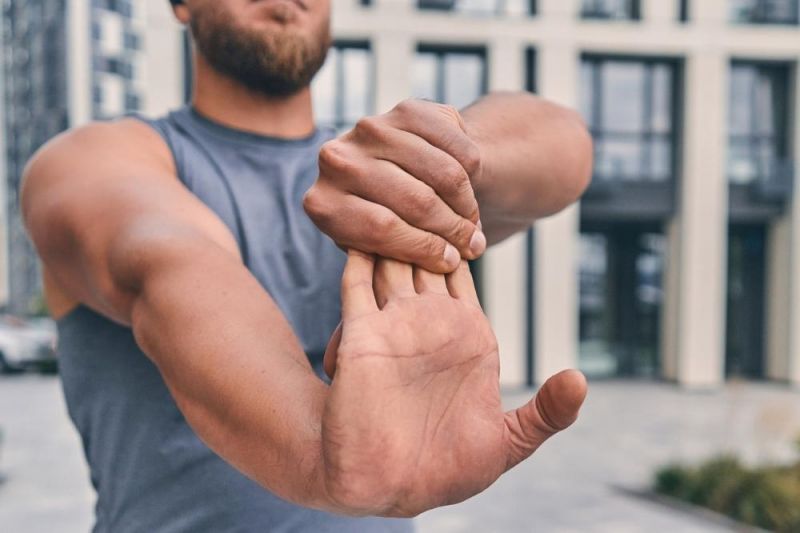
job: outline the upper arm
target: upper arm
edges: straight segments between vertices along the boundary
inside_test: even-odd
[[[178,254],[182,245],[204,240],[218,244],[220,248],[238,256],[236,241],[221,220],[184,187],[176,177],[174,163],[168,148],[155,131],[137,120],[127,119],[112,123],[96,123],[62,134],[37,152],[26,169],[21,192],[21,202],[25,225],[49,273],[70,296],[121,323],[128,324],[139,270],[159,260],[157,255],[170,251]]]

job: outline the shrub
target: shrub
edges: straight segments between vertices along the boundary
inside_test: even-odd
[[[694,469],[678,465],[670,465],[658,470],[655,480],[656,492],[714,510],[744,523],[779,532],[800,532],[800,463],[784,467],[768,467],[752,469],[745,468],[737,458],[729,456],[722,456],[711,460]]]

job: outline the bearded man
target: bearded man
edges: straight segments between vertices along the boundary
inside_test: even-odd
[[[526,94],[487,95],[462,112],[431,102],[405,100],[383,116],[365,118],[340,138],[313,125],[309,83],[323,62],[330,42],[329,0],[172,0],[175,17],[191,29],[195,74],[192,104],[156,120],[133,118],[87,125],[59,136],[39,151],[27,168],[22,194],[25,222],[43,261],[47,301],[59,327],[62,380],[70,416],[80,432],[97,496],[95,532],[370,532],[411,530],[410,516],[465,499],[481,491],[575,419],[586,392],[581,374],[569,370],[550,379],[529,404],[505,414],[500,408],[497,342],[480,308],[465,260],[479,257],[487,246],[572,203],[586,187],[591,166],[591,143],[581,121],[573,113]],[[323,365],[332,380],[324,381],[314,371]]]

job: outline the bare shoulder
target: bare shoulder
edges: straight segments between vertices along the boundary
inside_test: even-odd
[[[55,137],[36,152],[29,162],[25,170],[23,180],[23,192],[36,186],[34,182],[45,181],[52,185],[52,181],[66,178],[79,179],[94,168],[100,169],[113,162],[152,168],[174,173],[174,164],[169,149],[158,133],[145,123],[136,119],[126,118],[111,122],[95,122],[65,132]]]

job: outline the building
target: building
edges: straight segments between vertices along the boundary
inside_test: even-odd
[[[500,341],[502,384],[512,387],[536,382],[565,367],[579,367],[592,377],[664,378],[689,387],[715,387],[732,375],[800,384],[800,199],[792,192],[797,181],[794,159],[800,154],[799,88],[800,30],[798,0],[333,0],[334,48],[312,87],[318,121],[345,130],[364,114],[383,113],[408,96],[425,97],[461,106],[490,90],[530,90],[582,112],[596,141],[594,181],[581,203],[490,250],[475,268],[485,308]],[[186,98],[187,46],[182,31],[171,19],[167,2],[93,2],[91,9],[73,0],[68,3],[67,124],[71,125],[136,109],[156,115]],[[41,5],[6,0],[4,5]],[[14,185],[16,170],[6,178]]]
[[[180,99],[183,74],[178,57],[168,65],[176,70],[174,74],[160,72],[158,63],[144,60],[143,43],[146,34],[157,45],[164,39],[180,43],[174,25],[165,25],[161,19],[148,20],[147,2],[142,0],[4,0],[0,2],[2,55],[0,59],[0,77],[3,81],[0,91],[0,123],[4,145],[1,174],[5,182],[2,201],[6,232],[3,239],[3,270],[0,297],[9,311],[21,314],[38,311],[42,306],[39,269],[35,254],[21,224],[18,198],[19,182],[24,166],[34,152],[46,141],[63,130],[96,119],[106,119],[130,112],[166,109]],[[171,44],[166,49],[179,51],[178,45]],[[168,52],[159,56],[169,60]]]

